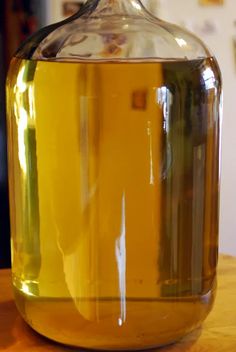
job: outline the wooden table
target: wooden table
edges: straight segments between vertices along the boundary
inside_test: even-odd
[[[218,293],[214,310],[207,319],[202,328],[196,331],[184,339],[178,344],[156,350],[160,352],[236,352],[236,259],[228,256],[221,256],[219,265],[218,276]],[[4,270],[0,272],[0,351],[11,352],[40,352],[56,351],[61,352],[78,351],[78,349],[72,349],[60,346],[38,335],[25,324],[18,314],[14,304],[11,288],[10,270]]]

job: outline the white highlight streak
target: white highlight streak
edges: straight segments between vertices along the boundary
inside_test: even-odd
[[[116,258],[118,270],[119,277],[120,299],[120,317],[118,320],[119,327],[120,325],[121,327],[126,320],[126,208],[125,193],[123,193],[122,201],[121,214],[121,231],[120,236],[116,241]]]

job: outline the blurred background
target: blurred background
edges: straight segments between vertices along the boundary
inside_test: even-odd
[[[143,4],[148,8],[150,12],[161,18],[185,27],[199,36],[208,46],[216,56],[222,70],[224,87],[224,108],[222,162],[222,184],[220,230],[220,252],[236,255],[236,242],[235,238],[236,226],[235,186],[236,174],[236,139],[235,135],[236,123],[236,106],[235,102],[236,82],[236,4],[234,0],[143,0]],[[0,7],[0,268],[10,266],[10,233],[9,216],[7,170],[6,135],[5,83],[6,75],[10,60],[20,43],[38,29],[48,24],[62,20],[77,11],[83,0],[72,1],[66,0],[0,0]]]

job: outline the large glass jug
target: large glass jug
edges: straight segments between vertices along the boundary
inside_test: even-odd
[[[139,0],[88,0],[76,15],[60,23],[48,27],[38,32],[23,45],[12,60],[8,78],[8,116],[13,282],[17,306],[24,319],[39,333],[61,343],[89,348],[114,350],[151,348],[176,341],[201,324],[211,310],[215,298],[218,234],[221,98],[221,79],[217,63],[200,40],[185,30],[155,18],[147,12]]]

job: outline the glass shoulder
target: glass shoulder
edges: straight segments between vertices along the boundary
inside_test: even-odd
[[[130,16],[112,15],[101,18],[94,16],[84,16],[77,18],[73,18],[47,27],[41,30],[27,40],[20,48],[16,54],[17,58],[28,59],[58,61],[102,60],[151,60],[155,59],[162,60],[192,60],[212,56],[202,41],[191,33],[175,25],[160,20],[150,15],[145,17],[139,16]]]

